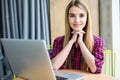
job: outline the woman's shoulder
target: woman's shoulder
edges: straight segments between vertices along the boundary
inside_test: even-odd
[[[103,38],[99,36],[93,35],[93,38],[95,43],[98,42],[104,42],[104,39]]]
[[[93,39],[96,40],[103,40],[103,38],[99,36],[95,35],[93,35]]]
[[[94,40],[94,50],[100,50],[103,51],[104,49],[105,43],[103,38],[95,35],[93,36]],[[98,48],[99,48],[100,49],[98,49]]]
[[[64,36],[59,36],[57,37],[56,37],[54,41],[64,41]]]

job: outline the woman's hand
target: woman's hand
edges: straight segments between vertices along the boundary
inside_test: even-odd
[[[77,34],[78,36],[77,32],[72,31],[74,32],[72,32],[72,37],[70,41],[71,43],[72,41],[72,44],[76,42],[77,38]]]
[[[77,43],[78,42],[79,43],[83,42],[83,35],[86,33],[82,30],[78,32],[77,32],[79,36],[78,37]]]
[[[77,41],[79,43],[83,42],[83,34],[84,34],[86,33],[82,30],[78,31],[73,31],[72,34],[73,34],[72,39],[74,39],[75,43]]]

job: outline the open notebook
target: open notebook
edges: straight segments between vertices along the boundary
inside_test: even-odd
[[[1,39],[3,47],[5,51],[5,54],[7,57],[11,66],[13,73],[19,77],[24,78],[30,80],[79,80],[83,78],[85,78],[85,76],[84,75],[69,73],[65,72],[55,71],[53,70],[52,65],[50,60],[48,51],[44,40],[34,40],[18,39]]]

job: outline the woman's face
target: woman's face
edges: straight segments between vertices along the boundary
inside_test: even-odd
[[[79,31],[83,29],[85,27],[87,19],[87,15],[86,12],[78,7],[74,6],[73,6],[69,9],[68,20],[71,27],[74,31]]]

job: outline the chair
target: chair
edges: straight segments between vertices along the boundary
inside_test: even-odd
[[[5,74],[1,77],[0,76],[0,80],[13,80],[12,77],[13,77],[13,73],[9,64],[8,59],[4,56],[3,55],[1,49],[0,50],[0,61],[3,65],[3,69],[6,69],[4,70],[3,70]]]

